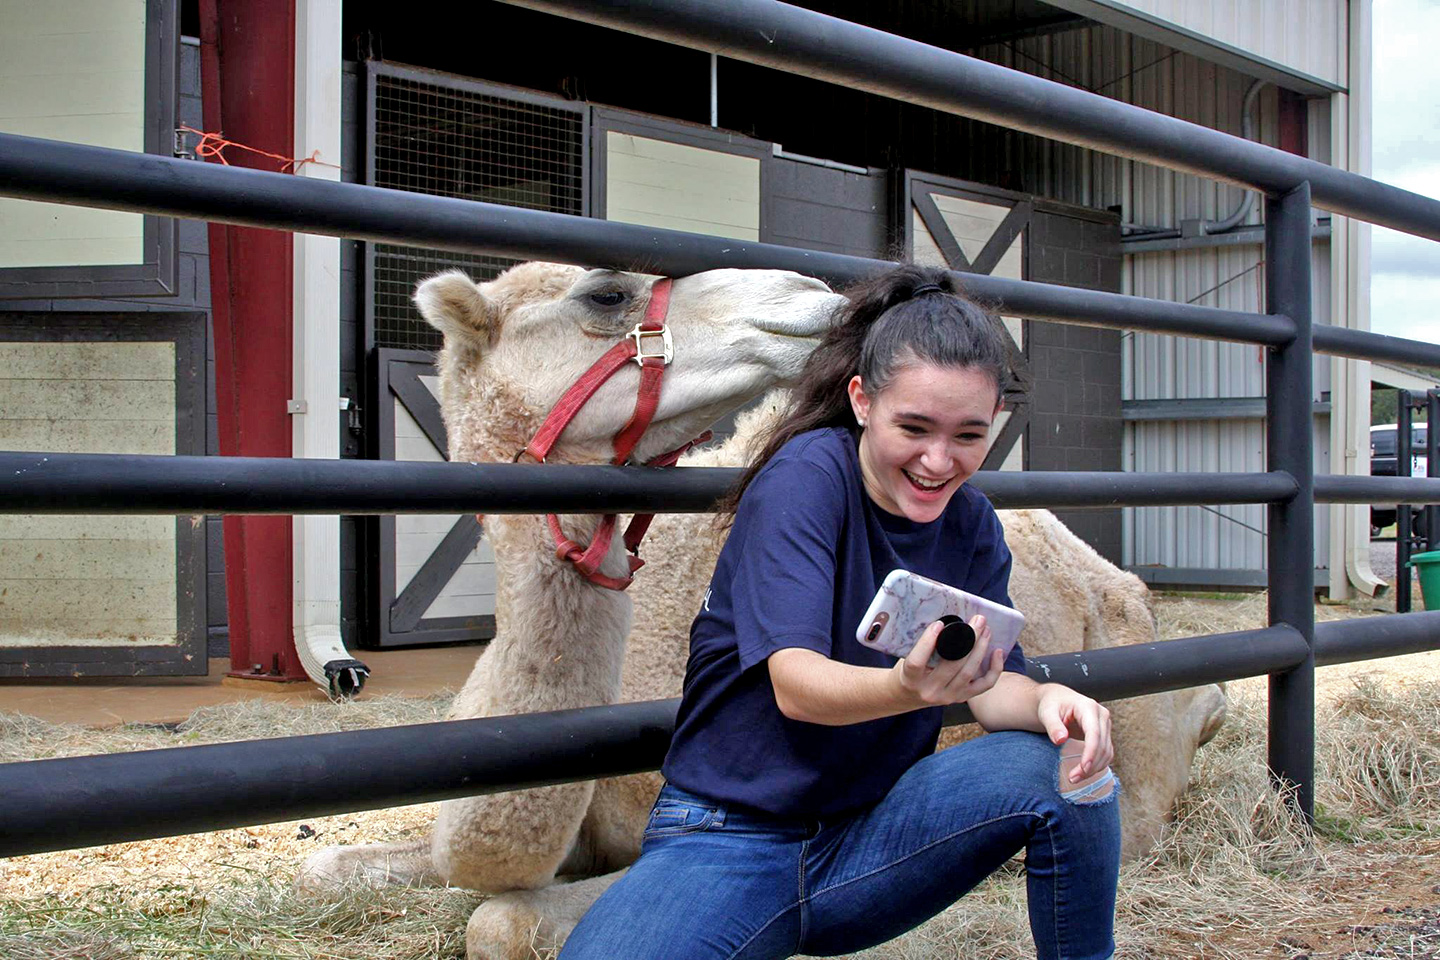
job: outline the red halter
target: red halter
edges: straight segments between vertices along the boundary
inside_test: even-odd
[[[641,366],[641,377],[636,405],[631,418],[613,439],[614,464],[624,464],[648,427],[658,407],[664,370],[673,357],[672,341],[665,323],[672,283],[667,277],[652,284],[649,302],[643,320],[603,356],[560,398],[526,448],[515,456],[515,460],[525,453],[542,463],[567,426],[601,385],[633,359]],[[628,556],[630,576],[615,578],[598,571],[611,546],[618,515],[604,515],[590,545],[584,549],[562,534],[558,516],[551,514],[546,519],[557,545],[556,556],[573,562],[582,576],[599,586],[614,590],[625,590],[633,581],[633,574],[644,564],[637,554],[638,546],[653,518],[653,514],[636,514],[623,537]],[[711,438],[710,430],[677,449],[648,461],[647,466],[671,466],[690,448]],[[646,353],[647,341],[652,352]]]

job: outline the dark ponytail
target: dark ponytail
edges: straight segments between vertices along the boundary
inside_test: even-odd
[[[836,323],[807,360],[785,416],[721,506],[722,523],[728,524],[742,494],[771,457],[795,436],[812,430],[837,426],[858,430],[848,395],[848,383],[858,373],[871,397],[884,390],[902,368],[920,361],[950,368],[977,368],[991,375],[995,383],[997,402],[1011,385],[1014,348],[997,315],[959,292],[952,275],[943,269],[902,265],[843,291],[850,302],[837,314]]]

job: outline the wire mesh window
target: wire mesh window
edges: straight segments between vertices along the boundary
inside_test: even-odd
[[[529,97],[518,99],[479,84],[374,65],[371,183],[383,187],[579,215],[584,214],[584,113],[580,106]],[[376,243],[373,248],[373,302],[374,346],[415,349],[437,349],[441,335],[417,316],[410,298],[417,281],[442,269],[461,268],[478,281],[492,278],[517,261],[501,258]]]

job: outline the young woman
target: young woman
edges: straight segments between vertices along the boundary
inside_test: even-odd
[[[856,643],[855,629],[886,573],[901,567],[1008,605],[1009,554],[995,510],[966,481],[982,464],[1007,380],[1009,343],[997,318],[954,292],[945,272],[903,266],[857,289],[838,325],[811,357],[788,416],[738,487],[731,532],[691,633],[691,651],[676,733],[662,770],[667,781],[651,813],[639,861],[581,919],[562,952],[562,960],[593,958],[773,958],[850,953],[892,938],[935,915],[1024,848],[1032,935],[1040,959],[1111,957],[1120,830],[1107,709],[1069,688],[1029,680],[1018,646],[1006,657],[991,649],[983,617],[974,618],[977,641],[966,659],[927,666],[941,625],[932,625],[901,662]],[[934,754],[944,704],[966,702],[988,735]]]

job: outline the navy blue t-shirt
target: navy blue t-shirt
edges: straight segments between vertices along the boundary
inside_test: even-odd
[[[984,494],[962,484],[939,519],[922,524],[882,511],[864,491],[855,437],[842,427],[805,432],[784,445],[756,476],[739,503],[733,526],[691,632],[691,647],[677,729],[661,773],[679,788],[713,799],[784,817],[820,818],[876,804],[910,766],[935,749],[943,708],[935,707],[843,727],[814,724],[786,718],[777,707],[766,661],[776,650],[799,646],[848,664],[890,668],[896,659],[858,644],[855,630],[887,573],[900,567],[1009,606],[1010,555],[998,517]],[[1005,670],[1024,673],[1023,655],[1018,644],[1006,659]]]

